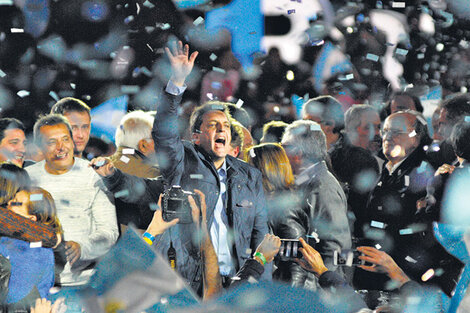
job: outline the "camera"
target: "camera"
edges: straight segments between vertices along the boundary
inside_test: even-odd
[[[198,199],[197,194],[188,191],[184,191],[180,186],[175,185],[169,189],[164,192],[162,199],[162,216],[164,221],[168,222],[176,218],[179,218],[179,224],[188,224],[193,222],[191,211],[192,211],[188,198],[191,195],[198,204]]]
[[[339,266],[350,266],[348,267],[355,266],[364,265],[365,263],[366,262],[360,259],[359,260],[359,256],[363,254],[359,251],[354,249],[355,250],[350,250],[334,251],[333,260],[333,264]]]
[[[297,239],[281,239],[281,245],[278,254],[280,258],[282,261],[286,261],[293,260],[297,258],[301,258],[302,254],[299,250],[302,246],[301,242]]]

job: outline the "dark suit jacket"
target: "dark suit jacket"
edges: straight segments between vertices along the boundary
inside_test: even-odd
[[[185,190],[191,191],[196,188],[200,190],[206,195],[208,225],[212,225],[213,219],[213,213],[219,196],[220,184],[219,177],[211,159],[204,151],[190,142],[182,141],[177,132],[178,119],[177,112],[177,107],[181,100],[181,96],[174,97],[166,93],[166,97],[157,108],[158,113],[155,119],[152,135],[154,140],[159,161],[161,173],[167,186],[179,185]],[[247,260],[268,232],[267,213],[260,171],[244,162],[227,155],[226,159],[227,171],[227,188],[226,207],[228,219],[228,225],[234,232],[232,253],[236,266],[236,271]],[[163,235],[158,242],[158,249],[166,253],[171,239],[176,250],[178,270],[196,288],[200,284],[201,274],[201,261],[198,247],[195,240],[196,231],[193,224],[179,224]],[[272,269],[269,265],[262,278],[270,280]]]

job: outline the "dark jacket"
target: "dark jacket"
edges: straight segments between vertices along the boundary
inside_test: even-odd
[[[307,169],[296,178],[297,189],[298,205],[291,205],[285,211],[282,217],[273,223],[273,233],[282,238],[295,239],[302,237],[307,240],[315,232],[321,241],[313,247],[321,254],[327,268],[342,274],[342,270],[333,265],[333,251],[351,248],[351,236],[347,218],[347,207],[345,194],[338,182],[327,169],[325,162],[320,162]],[[317,279],[313,274],[305,271],[296,262],[279,262],[275,277],[283,281],[288,281],[294,286],[315,290],[317,286]]]
[[[207,206],[207,217],[208,225],[212,225],[213,219],[213,214],[219,194],[220,186],[219,176],[210,157],[201,149],[190,142],[182,141],[176,130],[178,124],[177,107],[181,100],[181,96],[176,97],[166,94],[166,98],[157,108],[158,113],[155,119],[152,134],[157,150],[161,172],[167,186],[179,185],[185,190],[199,189],[205,194]],[[244,162],[230,156],[226,156],[227,174],[227,180],[226,211],[228,219],[228,225],[234,232],[232,253],[237,271],[250,256],[268,232],[267,213],[260,171]],[[162,252],[166,253],[171,239],[176,250],[178,271],[190,282],[195,289],[199,288],[201,277],[201,261],[198,247],[194,240],[195,228],[193,224],[179,224],[159,238],[158,247]],[[264,272],[263,279],[271,279],[271,266]]]
[[[447,293],[453,288],[450,277],[454,277],[460,271],[461,263],[447,253],[435,240],[431,230],[431,220],[424,210],[417,212],[416,201],[426,196],[426,186],[432,177],[435,170],[425,161],[425,154],[422,149],[418,148],[409,155],[391,175],[384,164],[381,177],[372,193],[367,206],[367,218],[363,227],[366,239],[365,245],[380,244],[381,248],[391,256],[398,265],[412,280],[421,281],[421,276],[431,268],[440,268],[444,269],[444,274],[432,278],[427,282],[439,284]],[[383,290],[386,286],[388,279],[385,275],[366,272],[357,268],[355,279],[356,288],[367,289]]]

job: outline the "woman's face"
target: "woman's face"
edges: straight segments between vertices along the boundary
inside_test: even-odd
[[[29,197],[29,193],[25,191],[19,191],[15,196],[13,199],[8,202],[8,209],[21,216],[35,220],[36,220],[36,216],[29,214],[28,209],[28,205],[30,200]]]

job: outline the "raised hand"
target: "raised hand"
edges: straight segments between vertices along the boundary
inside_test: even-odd
[[[193,52],[189,57],[189,45],[187,44],[183,46],[182,42],[180,40],[177,45],[176,42],[173,42],[171,48],[165,47],[165,50],[171,64],[172,73],[171,80],[176,86],[183,86],[186,78],[191,72],[193,68],[195,60],[198,54],[198,51]]]
[[[157,209],[154,214],[152,220],[147,229],[146,232],[150,234],[154,237],[163,233],[169,228],[175,225],[179,222],[178,218],[174,219],[171,221],[167,222],[163,220],[162,215],[161,203],[162,199],[162,195],[161,194],[158,201],[158,205],[160,209]]]

